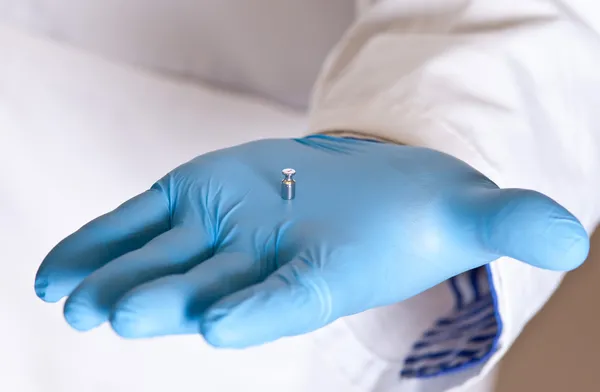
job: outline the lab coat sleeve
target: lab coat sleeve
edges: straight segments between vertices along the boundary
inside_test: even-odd
[[[600,34],[600,6],[587,1],[529,0],[504,2],[493,0],[400,0],[379,2],[361,16],[328,58],[315,87],[310,116],[310,132],[360,136],[401,144],[429,147],[452,155],[470,164],[502,187],[534,189],[551,197],[571,211],[591,233],[599,219],[600,128],[596,119],[600,101]],[[490,355],[481,358],[482,376],[494,366],[518,336],[526,324],[545,303],[559,285],[563,274],[534,268],[516,260],[500,259],[488,266],[488,277],[498,318],[497,338]],[[407,375],[420,376],[411,370]]]

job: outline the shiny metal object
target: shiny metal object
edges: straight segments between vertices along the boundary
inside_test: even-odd
[[[290,200],[294,199],[295,195],[296,181],[292,178],[296,173],[295,169],[287,168],[281,171],[284,176],[284,178],[281,183],[281,195],[282,199],[286,200]]]

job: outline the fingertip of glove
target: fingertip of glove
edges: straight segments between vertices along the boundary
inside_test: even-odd
[[[74,300],[72,295],[66,302],[63,311],[63,315],[68,324],[77,331],[84,332],[88,331],[100,325],[103,321],[96,313],[90,310],[90,306],[82,297],[78,297]]]
[[[202,328],[201,334],[206,342],[206,343],[215,348],[230,348],[228,341],[229,340],[226,335],[224,336],[218,328],[209,327],[207,328]]]
[[[36,279],[34,285],[34,289],[37,297],[45,301],[46,302],[51,302],[50,300],[46,298],[47,291],[48,287],[48,281],[46,278],[36,277]]]
[[[199,330],[200,333],[208,344],[216,348],[229,348],[233,340],[235,340],[232,335],[230,328],[223,324],[221,321],[227,317],[228,311],[229,310],[217,308],[209,311],[200,323]]]
[[[64,298],[64,295],[51,284],[49,279],[44,276],[39,276],[35,278],[34,286],[34,290],[37,297],[43,301],[49,303],[55,303],[59,301]]]
[[[568,271],[575,269],[582,265],[588,257],[590,249],[590,240],[588,234],[579,222],[568,220],[555,225],[554,230],[554,250],[553,255],[549,255],[550,263],[549,269]]]
[[[140,322],[136,312],[134,312],[123,306],[119,306],[111,315],[109,320],[111,327],[116,334],[125,339],[133,339],[143,337],[146,335],[144,328],[144,323]]]
[[[587,232],[579,220],[565,208],[552,199],[538,192],[520,189],[508,189],[504,190],[495,190],[491,198],[488,194],[483,200],[487,209],[488,218],[483,220],[485,224],[483,231],[486,235],[484,243],[497,254],[511,257],[522,261],[539,268],[557,271],[570,271],[580,266],[587,258],[590,248],[590,241]]]
[[[114,332],[121,337],[127,339],[134,339],[151,337],[171,331],[163,331],[164,327],[161,323],[164,319],[169,320],[169,316],[162,313],[156,314],[153,312],[148,312],[148,298],[141,296],[130,295],[120,300],[115,306],[109,317],[109,322]]]
[[[216,348],[241,349],[257,344],[254,328],[253,329],[252,310],[255,309],[254,297],[243,302],[235,304],[230,303],[215,307],[207,311],[202,319],[200,326],[200,333],[208,344]]]
[[[562,271],[568,271],[578,268],[587,259],[590,249],[590,240],[587,232],[579,220],[567,210],[553,201],[546,198],[545,203],[539,202],[539,217],[536,223],[531,216],[527,221],[535,235],[523,244],[531,248],[536,256],[538,266],[549,270]],[[543,212],[547,212],[546,216]]]
[[[229,328],[226,326],[216,324],[203,329],[201,334],[206,342],[211,346],[215,348],[228,349],[244,349],[252,346],[253,344],[243,337],[239,332],[237,328]]]

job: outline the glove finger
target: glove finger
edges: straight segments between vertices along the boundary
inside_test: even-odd
[[[520,260],[536,267],[552,270],[566,271],[574,269],[583,263],[587,257],[590,247],[588,234],[576,217],[552,199],[538,192],[520,189],[486,190],[476,199],[477,208],[483,213],[477,219],[479,223],[479,230],[484,246],[496,254]]]
[[[207,235],[200,226],[177,226],[171,230],[153,239],[141,248],[128,253],[111,261],[88,276],[73,292],[65,303],[64,315],[68,323],[76,329],[84,331],[95,327],[108,320],[111,309],[122,296],[133,288],[142,284],[167,275],[184,273],[210,256],[212,249],[211,237]]]
[[[243,348],[273,341],[282,337],[292,336],[312,331],[325,325],[333,320],[332,298],[331,289],[313,262],[299,256],[283,266],[268,277],[265,281],[235,293],[225,298],[209,308],[202,319],[200,329],[208,343],[216,347],[231,348]]]
[[[111,315],[111,323],[113,328],[120,336],[128,338],[143,338],[179,334],[198,334],[200,317],[205,309],[213,303],[225,296],[258,282],[260,270],[259,264],[250,253],[220,252],[184,274],[164,277],[137,287],[125,295],[115,306]]]
[[[38,270],[35,281],[35,290],[38,297],[48,302],[56,302],[69,294],[88,275],[111,260],[139,248],[153,238],[169,229],[169,208],[166,196],[159,189],[151,189],[129,200],[111,212],[95,219],[62,241],[46,256]]]

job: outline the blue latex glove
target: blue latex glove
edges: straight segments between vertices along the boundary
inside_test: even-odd
[[[299,139],[262,140],[202,155],[174,170],[148,190],[104,216],[99,217],[58,244],[43,261],[36,278],[37,296],[51,303],[68,295],[64,310],[66,321],[77,330],[89,330],[109,320],[117,334],[130,338],[201,332],[210,344],[221,347],[241,348],[315,330],[338,318],[409,298],[451,277],[506,255],[538,267],[555,270],[570,270],[582,264],[590,248],[587,233],[575,217],[551,199],[536,192],[516,189],[500,190],[490,180],[460,160],[432,150],[367,141],[320,136]],[[297,195],[293,201],[282,200],[280,193],[281,169],[288,167],[296,169]]]

